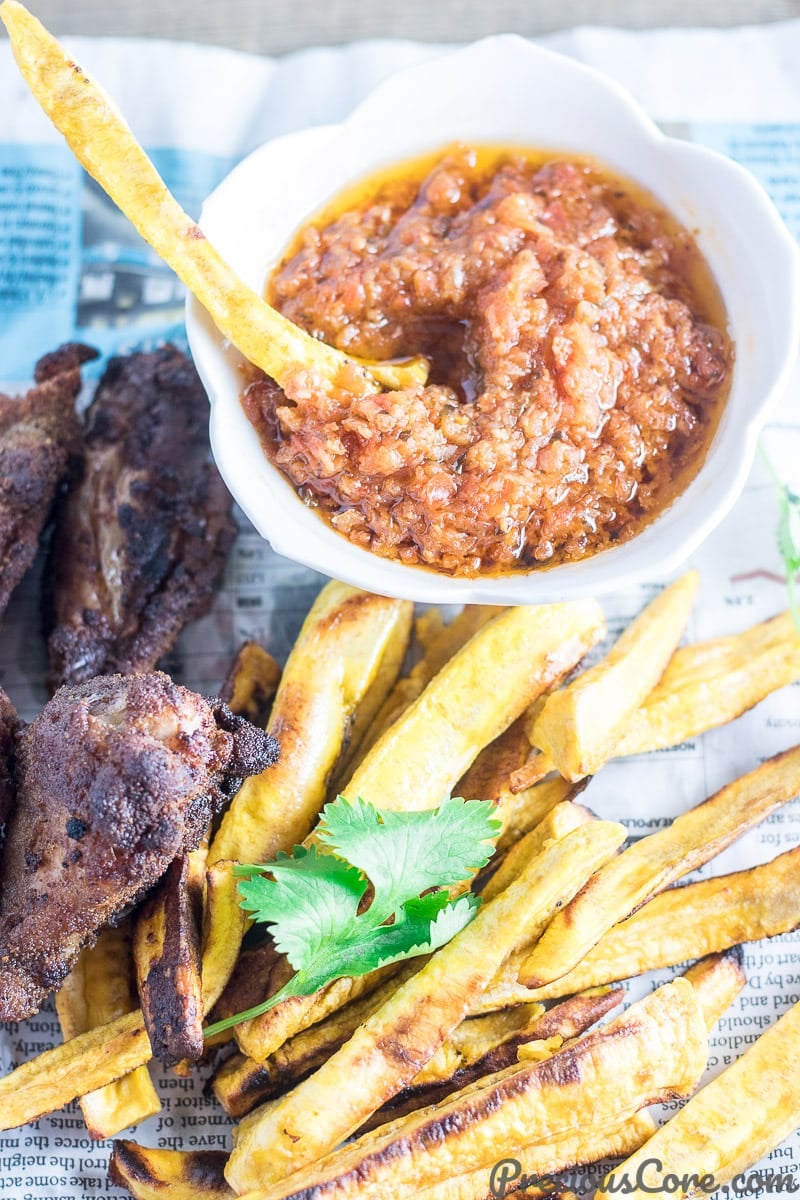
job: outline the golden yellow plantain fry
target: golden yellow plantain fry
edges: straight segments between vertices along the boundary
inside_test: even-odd
[[[670,826],[636,842],[594,876],[570,904],[557,914],[529,956],[519,977],[524,985],[537,988],[562,976],[575,967],[610,928],[675,880],[704,864],[800,791],[800,746],[765,761],[760,767],[725,787],[703,803],[676,818]]]
[[[416,622],[417,637],[423,643],[424,655],[404,678],[399,678],[376,714],[362,747],[362,752],[368,751],[378,739],[407,709],[418,697],[427,685],[455,654],[483,627],[503,611],[502,607],[469,605],[448,625],[444,625],[439,610],[429,610],[421,615]]]
[[[136,1200],[232,1200],[235,1194],[226,1183],[223,1172],[227,1154],[223,1151],[182,1151],[148,1148],[126,1140],[119,1140],[114,1143],[109,1163],[109,1179],[118,1187],[127,1189]]]
[[[204,1016],[209,1013],[220,997],[235,967],[245,930],[246,918],[240,902],[237,877],[234,873],[236,863],[218,861],[208,869],[206,879],[206,903],[203,914],[201,942],[201,982]]]
[[[130,1012],[135,1005],[129,932],[125,926],[103,929],[94,946],[84,950],[56,997],[56,1009],[65,1042]],[[160,1111],[161,1103],[146,1066],[138,1065],[131,1073],[95,1090],[79,1092],[81,1110],[90,1136],[100,1140],[106,1139]]]
[[[152,1055],[141,1011],[137,1009],[104,1025],[95,1027],[40,1055],[0,1078],[0,1130],[13,1129],[59,1109],[73,1100],[105,1087],[147,1063]]]
[[[347,796],[358,796],[382,808],[400,810],[433,808],[448,795],[471,762],[541,693],[566,674],[604,632],[603,614],[594,600],[568,604],[508,609],[487,624],[445,665],[416,700],[370,750],[343,791]],[[262,1062],[290,1037],[373,985],[368,979],[356,988],[340,980],[314,997],[289,999],[257,1018],[237,1027],[236,1039],[243,1054]],[[548,793],[541,814],[563,797]],[[271,770],[270,781],[279,779],[280,764]]]
[[[762,865],[726,875],[709,878],[664,891],[646,903],[630,917],[611,928],[577,966],[557,980],[524,993],[525,999],[547,1000],[723,951],[740,943],[783,934],[800,927],[800,846]]]
[[[273,699],[277,691],[281,676],[281,668],[271,654],[255,641],[247,641],[242,644],[235,657],[227,677],[220,691],[220,698],[225,701],[234,713],[245,717],[254,724],[262,728],[266,727]]]
[[[534,827],[509,849],[480,891],[483,901],[488,902],[513,883],[531,860],[539,854],[548,840],[562,837],[571,830],[596,819],[591,811],[580,804],[562,801],[556,804]]]
[[[586,1035],[543,1062],[511,1068],[459,1092],[442,1104],[401,1119],[352,1141],[309,1167],[270,1186],[256,1184],[247,1200],[386,1200],[403,1200],[442,1180],[492,1166],[503,1154],[503,1146],[530,1145],[530,1172],[549,1170],[548,1148],[571,1137],[586,1136],[603,1127],[624,1122],[648,1104],[688,1095],[698,1083],[706,1064],[707,1037],[700,1003],[691,984],[679,978],[634,1004],[601,1029]],[[335,1106],[339,1098],[334,1091],[327,1103]]]
[[[417,1110],[439,1103],[455,1092],[513,1065],[536,1054],[539,1059],[552,1056],[564,1043],[582,1034],[620,1003],[624,996],[624,989],[616,988],[572,997],[544,1012],[542,1006],[534,1004],[521,1005],[482,1017],[467,1019],[454,1031],[442,1049],[415,1078],[410,1085],[374,1114],[362,1127],[363,1132]]]
[[[352,394],[367,395],[385,386],[392,389],[426,382],[428,361],[420,358],[394,363],[366,363],[315,339],[272,308],[237,276],[173,197],[109,96],[70,58],[47,30],[17,0],[5,0],[0,9],[19,69],[37,101],[66,140],[74,155],[205,308],[219,330],[243,355],[282,386],[301,368],[314,373],[321,383],[344,387]]]
[[[509,888],[480,909],[475,919],[429,959],[426,964],[356,1031],[352,1038],[319,1069],[255,1121],[251,1115],[245,1131],[240,1130],[225,1176],[238,1191],[278,1180],[305,1167],[353,1132],[379,1107],[414,1079],[467,1012],[519,940],[533,935],[602,862],[607,862],[624,840],[625,830],[617,823],[596,821],[574,830],[558,841],[549,843]]]
[[[280,851],[288,851],[307,835],[325,799],[328,778],[340,754],[352,716],[377,675],[387,651],[394,655],[397,638],[404,644],[409,634],[413,608],[411,603],[379,597],[333,580],[324,587],[308,614],[286,663],[267,728],[281,743],[281,755],[277,764],[261,775],[246,780],[227,811],[209,850],[209,865],[225,860],[254,863],[272,861]]]
[[[767,1154],[800,1125],[800,1005],[795,1005],[762,1035],[737,1060],[703,1088],[636,1153],[614,1170],[618,1177],[624,1174],[637,1185],[627,1193],[634,1196],[653,1195],[653,1188],[659,1188],[666,1175],[701,1178],[712,1175],[714,1187],[720,1188]],[[686,1196],[700,1189],[695,1186],[669,1190],[671,1195]],[[657,1159],[663,1165],[659,1171],[650,1160]]]
[[[715,954],[703,959],[684,972],[684,976],[694,987],[702,1008],[707,1030],[709,1034],[717,1022],[746,984],[747,979],[744,967],[744,957],[740,945],[723,952]]]
[[[676,651],[660,681],[637,712],[633,713],[614,751],[615,757],[643,753],[679,744],[708,730],[726,724],[756,705],[772,692],[800,679],[800,640],[790,612],[786,612],[734,635],[686,646]]]
[[[391,997],[400,985],[420,969],[421,960],[414,960],[400,966],[386,981],[367,994],[352,1001],[289,1040],[262,1063],[237,1053],[223,1063],[213,1077],[213,1092],[228,1115],[236,1120],[253,1109],[258,1103],[282,1095],[323,1063],[350,1038],[363,1021]]]
[[[498,1146],[496,1163],[440,1181],[413,1194],[413,1200],[486,1200],[487,1196],[517,1195],[523,1200],[529,1197],[571,1197],[575,1200],[574,1194],[558,1186],[551,1177],[558,1172],[569,1171],[595,1162],[630,1154],[640,1147],[656,1130],[655,1120],[646,1112],[639,1112],[622,1122],[583,1131],[547,1146],[520,1144]],[[544,1176],[546,1181],[539,1185],[523,1186],[522,1191],[511,1191],[522,1183],[525,1175],[531,1178]]]
[[[134,922],[133,950],[140,1003],[154,1056],[168,1066],[200,1060],[203,1053],[203,1001],[201,973],[200,931],[202,917],[205,847],[175,859],[155,888],[141,905]]]
[[[562,776],[573,781],[595,773],[615,752],[615,748],[628,723],[660,679],[682,636],[690,615],[699,580],[697,572],[689,571],[657,596],[626,628],[608,654],[600,663],[583,672],[567,686],[553,692],[547,699],[533,727],[531,738],[533,744],[547,755]]]

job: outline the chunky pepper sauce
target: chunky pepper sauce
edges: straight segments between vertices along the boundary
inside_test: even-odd
[[[425,354],[432,364],[428,385],[358,398],[327,389],[301,370],[285,392],[263,375],[249,383],[242,400],[270,458],[340,534],[379,555],[461,576],[523,570],[579,559],[633,536],[683,490],[701,465],[727,391],[733,356],[718,292],[692,237],[651,196],[586,159],[545,159],[542,154],[461,146],[365,182],[303,228],[270,282],[270,299],[284,314],[318,338],[369,359]]]

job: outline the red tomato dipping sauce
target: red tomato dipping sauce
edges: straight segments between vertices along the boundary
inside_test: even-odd
[[[581,559],[636,534],[683,490],[701,466],[729,387],[733,356],[719,293],[692,238],[651,196],[588,159],[548,159],[541,153],[457,145],[427,160],[395,168],[352,189],[301,231],[270,281],[269,300],[294,322],[337,348],[375,361],[423,353],[432,362],[428,385],[358,397],[320,384],[300,369],[284,392],[263,375],[251,379],[242,400],[269,457],[341,535],[379,555],[458,576],[519,571]]]

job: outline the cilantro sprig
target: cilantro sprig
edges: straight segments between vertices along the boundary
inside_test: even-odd
[[[783,559],[786,571],[789,603],[796,629],[800,635],[800,604],[797,592],[796,577],[800,569],[800,495],[792,491],[788,484],[781,479],[761,442],[760,453],[778,493],[779,515],[777,530],[778,549]]]
[[[430,953],[442,946],[474,918],[481,900],[468,892],[453,901],[449,889],[466,880],[489,861],[500,825],[489,802],[449,798],[434,810],[399,812],[380,810],[359,798],[351,802],[341,796],[324,807],[314,846],[296,848],[271,863],[238,867],[241,904],[254,921],[267,924],[277,949],[285,955],[296,973],[280,991],[258,1006],[207,1027],[207,1037],[266,1012],[289,997],[310,995],[337,978],[362,976],[382,966]]]

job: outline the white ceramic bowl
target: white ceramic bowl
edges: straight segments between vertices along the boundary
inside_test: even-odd
[[[694,232],[722,292],[737,356],[728,403],[704,465],[686,491],[634,539],[576,563],[497,577],[460,579],[382,559],[350,543],[301,502],[290,483],[269,463],[240,405],[241,361],[192,298],[187,305],[187,327],[192,353],[211,400],[211,443],[219,469],[239,504],[276,551],[324,573],[378,592],[434,603],[534,603],[599,594],[674,571],[726,515],[742,489],[754,458],[758,434],[780,394],[796,356],[800,313],[800,254],[769,198],[749,173],[725,157],[695,145],[663,136],[628,94],[598,72],[512,35],[488,39],[395,75],[377,88],[343,124],[316,128],[276,139],[251,154],[225,179],[204,205],[200,222],[209,237],[250,285],[259,291],[298,226],[348,184],[378,169],[458,140],[520,144],[591,155],[645,186]]]

